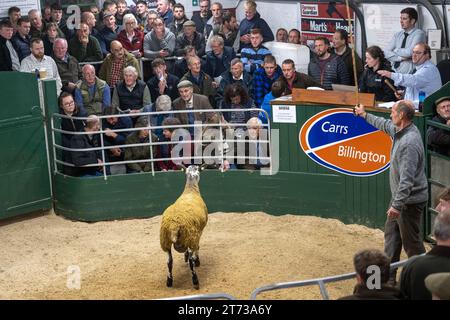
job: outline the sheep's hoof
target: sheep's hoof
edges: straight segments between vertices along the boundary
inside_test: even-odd
[[[193,285],[194,289],[199,290],[199,284],[198,279],[194,280],[193,278]]]
[[[168,277],[167,278],[167,282],[166,283],[167,287],[172,287],[173,283],[173,279]]]

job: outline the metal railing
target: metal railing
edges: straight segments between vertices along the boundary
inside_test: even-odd
[[[433,171],[432,162],[433,164],[432,157],[442,159],[447,165],[450,169],[450,157],[432,150],[429,145],[428,140],[428,134],[427,134],[429,127],[433,127],[447,131],[450,131],[450,126],[428,119],[427,119],[425,123],[425,145],[427,164],[426,166],[429,194],[428,204],[425,213],[425,217],[424,234],[427,241],[433,242],[436,240],[431,237],[432,229],[432,217],[437,215],[438,213],[432,206],[433,201],[432,186],[440,188],[450,187],[450,182],[446,185],[432,176],[432,169]]]
[[[261,139],[255,140],[259,143],[267,145],[268,156],[243,156],[237,155],[229,156],[222,152],[218,155],[212,156],[188,156],[164,158],[155,158],[153,152],[153,146],[184,144],[218,143],[223,145],[225,143],[248,143],[248,140],[242,139],[227,139],[222,132],[223,128],[238,127],[245,127],[247,123],[200,123],[165,126],[152,125],[152,120],[148,121],[149,124],[145,127],[103,130],[102,123],[102,119],[114,117],[145,117],[154,118],[160,115],[169,115],[196,113],[204,113],[219,114],[223,112],[263,112],[268,119],[268,115],[265,110],[256,108],[250,109],[213,109],[179,110],[152,112],[126,113],[102,116],[98,116],[100,127],[100,131],[90,132],[84,132],[68,131],[55,127],[55,119],[87,120],[89,117],[74,117],[56,113],[52,115],[51,122],[53,155],[55,172],[58,172],[58,164],[70,167],[77,167],[72,163],[66,162],[57,158],[57,150],[72,152],[95,151],[101,150],[102,154],[102,164],[97,163],[89,164],[80,167],[102,167],[104,179],[107,180],[107,173],[105,169],[107,166],[136,163],[150,162],[152,175],[155,176],[155,171],[154,162],[167,161],[179,162],[197,160],[211,160],[216,161],[220,158],[221,166],[221,170],[224,171],[224,161],[228,158],[247,160],[254,160],[267,161],[269,164],[269,169],[272,173],[272,149],[270,123],[266,124],[260,124],[261,128],[267,128],[267,140]],[[70,135],[77,135],[98,134],[100,137],[100,147],[74,149],[56,143],[56,138],[55,133]],[[126,132],[140,131],[143,130],[148,130],[149,134],[149,142],[134,144],[112,145],[105,146],[103,135],[107,132],[113,132],[117,133]],[[139,147],[149,147],[150,159],[129,160],[108,162],[105,154],[105,150],[121,148]],[[169,128],[180,129],[193,128],[200,131],[200,140],[196,140],[198,135],[194,134],[194,139],[179,140],[171,141],[152,141],[152,131]],[[205,128],[219,128],[220,139],[203,139],[203,133],[201,129]]]
[[[252,300],[256,300],[257,295],[263,292],[297,287],[301,287],[314,285],[318,285],[320,290],[321,295],[324,300],[329,300],[329,295],[327,290],[324,284],[329,283],[343,281],[351,279],[356,277],[356,272],[339,275],[320,278],[307,280],[288,282],[280,283],[276,283],[260,287],[255,289],[251,294],[250,299]],[[390,264],[390,269],[401,267],[408,263],[409,259]]]

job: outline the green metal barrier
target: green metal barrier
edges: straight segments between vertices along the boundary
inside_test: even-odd
[[[43,121],[43,117],[41,111],[38,84],[35,74],[14,72],[0,72],[0,99],[1,103],[0,114],[0,219],[15,216],[33,211],[51,209],[51,198],[49,177]]]

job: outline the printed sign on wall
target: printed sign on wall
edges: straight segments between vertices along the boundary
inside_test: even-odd
[[[312,3],[302,2],[300,6],[301,22],[301,29],[302,35],[306,36],[308,40],[313,40],[319,36],[323,36],[327,38],[331,41],[335,31],[339,29],[345,29],[349,34],[348,17],[345,4],[337,4],[334,2],[324,3],[310,2]],[[350,7],[350,15],[352,20],[352,24],[354,28],[355,19],[353,10]]]
[[[317,114],[305,122],[300,131],[299,135],[300,145],[302,149],[312,160],[321,165],[332,170],[345,174],[355,176],[369,176],[378,174],[387,169],[390,163],[390,152],[392,145],[392,140],[390,136],[369,124],[363,119],[354,115],[352,109],[346,108],[337,108],[323,111]]]

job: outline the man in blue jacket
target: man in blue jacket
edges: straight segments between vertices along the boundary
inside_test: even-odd
[[[273,33],[266,21],[260,17],[259,13],[255,10],[257,6],[254,0],[247,0],[244,6],[245,12],[245,18],[240,24],[239,30],[241,35],[240,39],[241,43],[241,48],[246,45],[250,44],[250,31],[256,28],[262,31],[263,38],[263,42],[273,41],[274,37]]]

